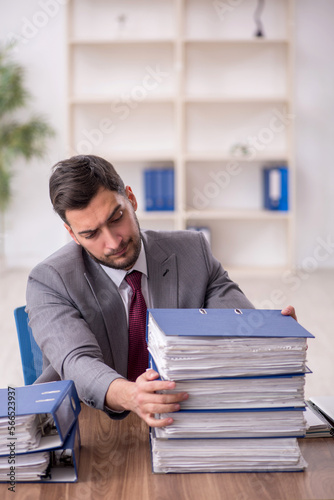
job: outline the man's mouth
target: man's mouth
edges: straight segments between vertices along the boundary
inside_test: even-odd
[[[124,245],[122,245],[120,249],[115,251],[105,256],[108,258],[111,257],[117,257],[123,255],[127,250],[129,242]]]

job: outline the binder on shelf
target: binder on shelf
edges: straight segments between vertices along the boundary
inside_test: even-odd
[[[78,478],[78,471],[81,441],[80,440],[79,424],[77,420],[73,426],[65,441],[60,448],[37,451],[36,450],[26,453],[0,457],[0,482],[7,482],[15,484],[17,482],[38,482],[42,483],[65,482],[76,482]]]
[[[267,167],[263,169],[264,193],[264,208],[269,210],[288,211],[288,169],[284,166],[279,167]]]
[[[145,200],[145,207],[146,211],[174,211],[174,168],[157,168],[155,169],[145,169],[144,174]]]
[[[76,421],[81,409],[77,392],[73,380],[64,380],[13,388],[0,389],[0,456],[8,454],[8,432],[13,441],[15,440],[15,453],[22,453],[32,451],[41,451],[62,446],[70,431]]]
[[[163,170],[163,175],[165,184],[164,197],[164,202],[165,210],[169,211],[173,211],[174,209],[175,202],[174,189],[174,169],[171,168]]]
[[[154,202],[155,210],[165,210],[165,198],[166,186],[164,182],[164,177],[163,170],[157,169],[153,171],[153,176],[155,177],[154,182],[155,189],[153,198]]]
[[[156,177],[155,175],[155,171],[151,169],[146,169],[144,172],[144,178],[145,200],[145,207],[146,211],[151,211],[155,210],[155,190],[156,192],[155,181]]]
[[[307,338],[314,338],[311,334],[291,317],[282,315],[279,310],[227,309],[148,309],[147,338],[148,349],[156,364],[157,370],[162,377],[176,381],[190,379],[289,374],[306,372],[306,360]]]

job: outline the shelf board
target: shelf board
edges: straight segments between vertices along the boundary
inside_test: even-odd
[[[107,151],[100,151],[100,156],[107,158],[111,163],[116,162],[146,162],[144,161],[151,162],[174,162],[175,158],[175,152],[171,151],[152,151],[154,150],[146,151],[113,151],[109,150]]]
[[[216,209],[214,210],[189,210],[184,213],[184,217],[188,220],[192,219],[201,220],[288,220],[291,216],[290,212],[277,211],[261,210],[236,210]]]
[[[215,95],[217,96],[187,96],[183,98],[186,104],[224,104],[277,104],[288,103],[289,99],[285,96],[259,97],[227,97],[221,96]]]
[[[231,39],[223,38],[219,39],[201,38],[184,38],[183,41],[186,44],[216,44],[225,45],[223,44],[229,45],[233,44],[240,45],[244,44],[251,45],[264,45],[275,44],[280,45],[289,43],[289,40],[285,38],[278,38],[254,37],[252,38],[234,38],[236,39],[230,38]]]
[[[250,157],[233,155],[225,152],[220,152],[204,151],[202,152],[189,152],[184,155],[184,161],[197,161],[201,162],[210,161],[238,162],[245,162],[249,163],[262,162],[284,162],[284,163],[288,162],[288,154],[275,152],[270,153],[266,152],[265,153],[257,152],[255,156]]]
[[[109,104],[117,102],[121,104],[127,104],[135,102],[139,104],[147,103],[148,104],[173,104],[175,99],[171,96],[153,97],[146,97],[140,100],[132,99],[124,99],[119,95],[105,95],[107,96],[99,95],[93,95],[89,96],[73,96],[69,98],[69,105],[86,105],[105,104]]]
[[[89,45],[93,46],[108,45],[122,45],[155,44],[174,44],[175,40],[172,38],[165,38],[167,39],[159,38],[113,38],[115,39],[109,38],[94,39],[92,38],[85,38],[79,39],[70,39],[68,43],[72,46],[76,46]]]
[[[68,101],[70,105],[82,105],[109,104],[114,102],[118,102],[125,104],[133,102],[153,104],[175,104],[175,97],[170,95],[163,96],[147,97],[144,99],[137,100],[134,98],[125,100],[119,95],[88,95],[86,96],[71,96]],[[280,104],[288,103],[288,99],[284,97],[267,97],[263,98],[251,97],[241,97],[207,96],[188,96],[181,99],[186,104]]]

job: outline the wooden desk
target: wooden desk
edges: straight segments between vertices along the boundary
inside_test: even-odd
[[[89,408],[83,405],[80,420],[82,443],[79,471],[79,482],[71,484],[28,484],[16,483],[16,493],[8,492],[6,484],[0,484],[0,494],[2,500],[128,500],[225,500],[289,500],[334,499],[334,439],[300,439],[300,446],[304,457],[309,464],[306,472],[296,473],[246,473],[180,474],[159,475],[151,473],[151,466],[148,428],[137,416],[132,414],[122,421],[112,421],[104,413]]]

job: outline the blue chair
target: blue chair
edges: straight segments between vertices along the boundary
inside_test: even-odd
[[[32,331],[28,323],[28,316],[25,310],[25,306],[15,308],[14,313],[21,357],[24,380],[25,385],[29,385],[33,384],[42,372],[42,367],[43,363],[42,358],[42,353],[33,336]]]

